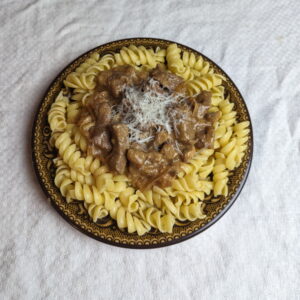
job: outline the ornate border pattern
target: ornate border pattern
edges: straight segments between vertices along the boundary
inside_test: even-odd
[[[238,121],[250,121],[250,138],[248,142],[248,148],[241,164],[238,168],[233,171],[229,181],[229,192],[227,197],[221,197],[219,201],[215,202],[207,201],[206,210],[207,218],[193,222],[179,223],[175,225],[173,233],[161,233],[156,231],[152,231],[142,237],[135,234],[129,234],[118,229],[113,221],[109,219],[104,220],[100,223],[93,223],[85,211],[81,203],[77,202],[68,204],[62,196],[57,188],[54,184],[54,178],[55,170],[51,159],[55,156],[55,152],[51,147],[49,143],[50,135],[50,129],[47,120],[47,113],[50,108],[63,84],[63,80],[93,53],[97,52],[103,55],[112,51],[118,51],[121,47],[133,44],[148,47],[159,47],[164,48],[173,42],[166,40],[150,38],[133,38],[116,41],[102,45],[91,50],[76,59],[63,70],[56,78],[50,86],[45,95],[36,114],[32,134],[32,151],[33,164],[39,181],[50,202],[57,211],[73,226],[89,236],[106,243],[122,247],[137,248],[153,248],[165,246],[177,243],[187,239],[203,231],[218,220],[229,208],[234,202],[241,190],[246,180],[249,171],[252,158],[253,148],[253,137],[250,117],[245,103],[240,93],[235,85],[229,77],[222,69],[209,59],[195,50],[183,45],[177,43],[180,48],[194,53],[201,56],[213,66],[215,72],[221,74],[226,77],[225,90],[231,95],[231,99],[235,104],[235,108],[238,113]]]

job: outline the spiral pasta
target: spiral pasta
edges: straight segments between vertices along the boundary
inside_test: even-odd
[[[138,199],[138,195],[135,194],[135,190],[133,188],[129,187],[127,188],[121,192],[120,191],[119,197],[120,201],[125,208],[126,208],[128,212],[132,213],[137,211],[139,206],[137,201]]]
[[[225,161],[225,156],[223,153],[217,152],[215,154],[215,164],[213,170],[213,180],[214,184],[213,188],[214,196],[218,196],[220,195],[227,196],[228,194],[228,187],[227,185],[229,172],[226,170]]]
[[[153,228],[163,233],[171,233],[175,225],[175,221],[193,221],[206,218],[204,210],[205,206],[204,201],[209,197],[219,198],[228,195],[228,182],[230,172],[240,165],[246,152],[250,130],[248,121],[237,122],[238,118],[229,94],[225,99],[225,88],[222,82],[226,79],[219,74],[214,73],[214,69],[207,60],[188,51],[183,51],[175,44],[171,44],[165,49],[148,49],[143,46],[130,45],[122,48],[119,52],[107,54],[101,57],[98,53],[93,53],[73,72],[68,75],[64,81],[65,89],[58,94],[48,113],[48,120],[52,133],[50,141],[58,150],[58,156],[54,160],[56,171],[54,182],[68,203],[74,201],[80,201],[93,221],[97,222],[107,216],[112,218],[120,229],[125,230],[129,233],[145,234]],[[166,68],[186,81],[186,85],[189,95],[195,95],[205,90],[212,92],[210,112],[218,112],[220,116],[219,120],[214,123],[214,149],[204,149],[197,151],[193,158],[186,163],[181,163],[181,168],[176,178],[169,187],[165,188],[154,186],[150,189],[141,191],[132,187],[130,178],[125,175],[112,174],[106,164],[102,163],[99,159],[89,155],[87,138],[81,134],[81,130],[87,131],[95,124],[92,118],[79,126],[76,123],[81,109],[95,93],[96,79],[99,73],[120,65],[129,64],[140,70],[148,70],[153,68],[159,63],[165,64]]]
[[[136,191],[136,195],[137,195],[139,199],[151,205],[154,205],[154,201],[157,201],[160,196],[151,189],[152,190],[148,190],[141,192],[143,191],[138,190]]]
[[[86,73],[89,74],[96,75],[102,71],[107,70],[108,70],[114,65],[115,61],[115,60],[112,54],[106,54],[98,61],[92,64],[86,69]]]
[[[61,158],[57,158],[55,161],[56,168],[55,184],[59,186],[60,179],[65,177],[70,179],[74,182],[78,181],[82,184],[86,184],[93,185],[95,182],[94,178],[91,174],[86,176],[75,170],[70,168]]]
[[[67,126],[67,123],[65,119],[65,116],[69,101],[68,102],[68,98],[63,96],[63,91],[61,91],[56,98],[55,102],[52,104],[48,114],[48,121],[51,129],[53,133],[60,132],[65,130]]]
[[[84,92],[89,90],[93,90],[96,87],[95,76],[96,75],[84,73],[79,74],[75,72],[74,72],[70,74],[69,74],[64,82],[65,86],[68,87],[76,89],[80,89],[79,90]]]
[[[181,221],[187,221],[185,220],[194,221],[198,219],[205,219],[206,216],[203,211],[203,204],[199,203],[193,203],[189,205],[183,205],[179,207],[175,217]]]
[[[117,224],[120,229],[127,229],[128,233],[132,233],[137,232],[138,235],[143,235],[151,229],[151,225],[139,217],[136,216],[129,212],[122,206],[116,206],[116,212],[112,215],[114,219],[116,219]]]
[[[170,195],[176,196],[176,206],[183,204],[181,203],[189,204],[192,202],[199,202],[199,200],[203,200],[205,198],[205,194],[209,194],[212,189],[212,184],[209,180],[205,179],[200,179],[197,174],[190,174],[181,178],[174,180],[172,187],[172,191],[170,191]]]
[[[213,74],[213,70],[210,66],[208,62],[204,61],[202,56],[197,57],[192,53],[185,51],[182,52],[182,58],[181,55],[181,50],[176,44],[172,44],[168,46],[166,54],[166,59],[168,64],[168,68],[177,75],[181,77],[186,80],[191,81],[195,80],[195,82],[191,82],[189,88],[190,94],[193,94],[195,89],[197,91],[199,87],[203,90],[209,86],[209,82],[204,78],[198,83],[199,79],[202,75],[209,74]],[[212,80],[211,78],[207,80]]]
[[[56,148],[59,150],[59,154],[62,158],[64,162],[65,162],[72,168],[80,172],[84,175],[88,175],[88,172],[86,172],[84,164],[85,164],[85,160],[81,155],[80,151],[78,151],[76,144],[74,144],[69,134],[70,133],[65,132],[61,134],[60,134],[56,140],[55,143]]]
[[[249,130],[249,125],[250,125],[249,121],[246,121],[238,123],[234,126],[234,133],[237,138],[237,144],[236,142],[237,148],[237,154],[235,160],[236,160],[236,164],[235,167],[237,167],[241,164],[243,156],[245,155],[245,152],[247,148],[247,142],[249,138],[250,128]]]
[[[201,72],[198,71],[188,66],[187,65],[182,73],[177,73],[177,75],[181,76],[184,80],[188,81],[193,80],[199,77],[200,75],[201,77]]]
[[[69,171],[65,166],[60,163],[60,160],[56,160],[57,167],[54,181],[56,186],[60,189],[61,194],[66,198],[67,203],[69,203],[73,200],[70,197],[70,189],[71,191],[74,187],[74,183],[69,177]]]
[[[83,63],[77,68],[75,72],[69,74],[64,82],[65,86],[75,89],[77,91],[77,95],[73,96],[73,99],[76,100],[81,97],[78,94],[86,93],[86,91],[95,89],[95,76],[101,71],[110,69],[114,63],[114,59],[113,55],[109,54],[105,55],[100,59],[99,54],[98,53],[94,53]]]
[[[90,55],[89,58],[84,61],[80,66],[76,68],[75,72],[79,74],[84,73],[86,73],[86,70],[91,66],[97,63],[100,57],[99,53],[94,53]]]
[[[187,163],[183,163],[181,164],[181,168],[185,174],[196,173],[198,172],[201,167],[208,159],[213,153],[214,151],[211,149],[204,149],[200,151]],[[181,173],[180,172],[179,177],[181,177],[184,175]]]
[[[181,52],[180,48],[175,44],[172,44],[168,46],[166,54],[167,65],[169,70],[170,70],[176,74],[182,74],[185,70],[183,63],[180,56]]]
[[[116,65],[122,65],[127,64],[135,66],[141,66],[139,65],[150,66],[148,67],[153,68],[155,67],[157,63],[153,54],[143,46],[139,46],[131,45],[128,47],[122,47],[122,48],[119,53],[115,53],[114,56],[116,63]]]
[[[75,94],[71,96],[73,100],[82,101],[84,104],[86,99],[90,94],[90,90],[93,90],[95,87],[95,76],[101,71],[110,69],[115,62],[112,54],[104,55],[101,59],[99,53],[93,53],[88,59],[77,68],[73,73],[69,74],[64,82],[65,86],[69,87],[74,89]]]
[[[247,122],[243,122],[236,124],[233,128],[233,132],[232,137],[225,146],[223,146],[220,150],[226,157],[225,163],[226,167],[228,170],[232,170],[240,165],[242,158],[244,155],[245,151],[247,148],[246,144],[248,140],[248,135],[250,131],[247,127],[249,126],[249,122],[245,121]]]
[[[212,94],[211,101],[213,106],[217,106],[221,103],[220,102],[224,100],[224,90],[225,92],[224,86],[218,85],[220,86],[215,86],[210,89],[210,91]]]
[[[199,168],[198,172],[200,179],[206,179],[211,173],[213,169],[214,163],[215,162],[213,157],[211,157]]]
[[[220,86],[224,77],[218,74],[205,74],[201,76],[192,80],[187,81],[187,88],[190,95],[194,95],[206,90],[207,91],[211,90],[214,87]]]
[[[157,63],[165,63],[166,57],[166,50],[164,49],[160,49],[162,48],[157,47],[155,51],[154,53],[153,51],[153,54],[154,58]]]
[[[195,75],[199,76],[205,74],[209,73],[213,73],[213,70],[208,62],[204,61],[203,57],[201,56],[196,57],[194,53],[186,52],[188,51],[183,51],[182,57],[183,65],[192,69],[195,71]]]
[[[97,158],[92,157],[92,156],[89,155],[84,158],[84,166],[85,170],[92,174],[97,175],[99,174],[99,170],[101,165],[100,160]]]
[[[86,208],[88,213],[91,217],[94,223],[101,219],[107,216],[110,213],[102,206],[104,205],[96,205],[98,204],[84,202],[84,207]]]
[[[98,205],[104,204],[104,200],[98,189],[94,185],[82,184],[78,181],[76,181],[74,185],[74,189],[70,190],[69,193],[71,198],[75,200],[83,201],[86,203],[94,203]]]
[[[78,127],[76,126],[74,126],[72,132],[72,136],[74,139],[75,144],[76,144],[83,153],[86,153],[87,149],[88,143],[87,139],[81,134]]]
[[[157,229],[161,232],[166,232],[171,233],[174,225],[175,223],[175,219],[173,215],[169,214],[167,214],[163,215],[161,211],[153,207],[150,207],[144,210],[140,210],[140,214],[143,220],[152,227]]]
[[[222,116],[221,116],[220,121],[221,125],[223,122],[227,128],[228,127],[232,125],[236,122],[236,111],[233,110],[234,104],[229,102],[227,98],[226,100],[223,100],[219,105],[220,111],[222,112]]]

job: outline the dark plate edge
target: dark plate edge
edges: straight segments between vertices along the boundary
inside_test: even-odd
[[[187,240],[195,236],[204,231],[217,222],[229,210],[240,194],[247,180],[250,170],[252,164],[254,143],[252,121],[250,117],[249,111],[243,96],[235,84],[225,71],[220,66],[215,63],[222,72],[229,78],[233,85],[240,95],[245,104],[245,108],[250,122],[249,129],[250,127],[251,144],[249,160],[244,176],[236,192],[225,207],[209,222],[205,225],[197,230],[180,238],[154,245],[134,245],[118,243],[98,237],[87,231],[86,231],[66,216],[52,200],[47,190],[42,182],[42,179],[39,173],[34,152],[34,134],[39,112],[44,100],[50,89],[50,88],[61,74],[67,69],[69,65],[73,63],[81,57],[97,49],[98,47],[110,44],[114,42],[136,40],[140,39],[159,40],[177,44],[178,45],[199,53],[205,58],[213,62],[212,60],[197,50],[182,44],[170,40],[150,37],[136,37],[134,38],[128,38],[120,39],[96,46],[77,57],[68,64],[54,79],[50,84],[43,96],[41,101],[38,105],[34,118],[32,129],[31,145],[32,151],[32,163],[38,180],[47,198],[50,202],[52,206],[63,218],[67,222],[73,227],[88,236],[94,239],[110,245],[116,246],[121,248],[140,249],[151,249],[174,245]]]

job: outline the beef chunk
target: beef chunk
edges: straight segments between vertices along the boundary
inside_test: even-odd
[[[112,147],[110,138],[110,134],[108,130],[108,129],[103,126],[95,126],[91,131],[91,138],[93,142],[94,145],[102,150],[106,153],[108,153],[111,151]]]
[[[112,138],[113,150],[110,156],[109,163],[110,167],[115,171],[120,174],[124,174],[126,167],[127,161],[126,156],[126,152],[129,146],[128,133],[128,127],[124,124],[114,124],[111,126]]]
[[[173,144],[165,143],[167,144],[164,144],[160,152],[165,158],[166,160],[171,161],[176,161],[178,158],[178,153],[175,148]]]
[[[196,134],[197,141],[195,145],[198,149],[205,148],[213,148],[214,140],[214,130],[212,126],[208,126],[200,128],[199,129]]]
[[[176,136],[179,141],[183,143],[192,143],[195,138],[195,131],[193,123],[188,121],[182,121],[176,126],[177,130],[176,132]]]
[[[182,152],[183,152],[182,159],[183,157],[183,161],[187,162],[188,160],[192,159],[195,154],[195,147],[193,145],[189,145],[185,147]]]
[[[156,68],[152,70],[150,74],[154,80],[156,80],[163,86],[161,87],[167,91],[167,92],[172,93],[177,89],[175,88],[180,88],[180,84],[181,86],[184,82],[182,78],[170,72],[166,72],[160,64],[158,64]]]
[[[208,106],[208,108],[211,104],[211,96],[212,96],[211,92],[207,91],[202,91],[196,98],[197,102],[205,106]]]

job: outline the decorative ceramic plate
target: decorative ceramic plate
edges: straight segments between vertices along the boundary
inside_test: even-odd
[[[108,217],[98,223],[94,223],[81,203],[77,202],[67,203],[54,183],[55,167],[53,163],[53,159],[56,155],[56,151],[51,147],[49,142],[51,131],[47,119],[47,114],[56,97],[63,86],[63,81],[69,73],[73,72],[78,66],[92,54],[97,52],[101,55],[114,51],[118,51],[124,46],[129,46],[131,43],[137,46],[142,45],[148,48],[165,48],[173,42],[166,40],[150,38],[135,38],[115,41],[100,46],[87,52],[73,61],[58,75],[50,86],[42,100],[35,117],[32,136],[33,164],[39,181],[49,201],[59,214],[69,223],[77,229],[89,236],[103,242],[117,246],[132,248],[155,248],[170,245],[181,242],[202,232],[217,221],[231,206],[238,196],[246,180],[250,167],[253,149],[253,138],[250,117],[245,103],[240,93],[234,83],[222,69],[209,59],[199,52],[181,44],[177,44],[182,50],[186,50],[197,55],[202,55],[205,61],[209,62],[215,72],[224,76],[226,80],[223,84],[225,87],[225,93],[230,95],[231,102],[234,102],[238,121],[250,121],[250,133],[247,150],[240,166],[232,171],[228,184],[228,196],[219,197],[217,202],[215,199],[205,199],[206,203],[205,210],[206,218],[202,220],[198,220],[191,222],[176,222],[172,233],[163,233],[153,230],[141,237],[136,234],[130,234],[125,231],[121,231],[116,225],[115,221]]]

